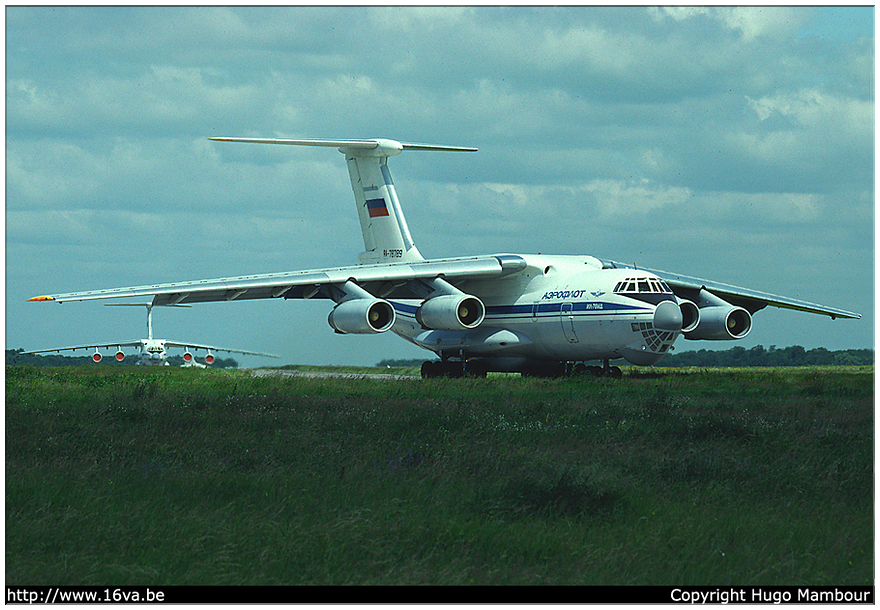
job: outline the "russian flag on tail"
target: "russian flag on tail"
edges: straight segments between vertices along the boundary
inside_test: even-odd
[[[365,200],[369,215],[370,218],[385,216],[390,216],[384,199],[381,198],[377,199],[373,199]]]

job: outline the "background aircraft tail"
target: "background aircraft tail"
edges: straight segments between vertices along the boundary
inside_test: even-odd
[[[408,144],[385,139],[363,140],[294,140],[214,137],[210,140],[291,145],[337,147],[346,157],[366,251],[357,256],[362,263],[378,263],[401,262],[424,260],[412,238],[397,196],[387,162],[388,157],[396,155],[405,150],[440,151],[463,151],[472,152],[478,149],[472,148],[418,144]]]

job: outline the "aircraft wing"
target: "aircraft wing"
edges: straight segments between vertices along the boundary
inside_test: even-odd
[[[640,267],[640,268],[655,274],[666,282],[676,295],[688,298],[693,298],[695,294],[704,289],[730,303],[744,308],[752,314],[767,306],[771,306],[830,316],[832,319],[839,318],[860,319],[861,314],[767,293],[739,287],[728,284],[692,277],[659,270]],[[635,268],[630,265],[611,263],[620,268]]]
[[[202,345],[198,344],[165,340],[163,342],[166,348],[170,347],[179,348],[199,350],[227,352],[271,357],[276,358],[280,358],[280,356],[273,354],[237,349]]]
[[[345,267],[244,276],[101,290],[34,297],[30,301],[81,301],[99,299],[153,296],[153,305],[174,305],[185,303],[228,301],[243,299],[330,297],[330,285],[342,285],[350,279],[380,298],[414,298],[411,282],[442,277],[454,285],[467,280],[504,276],[524,268],[527,263],[517,255],[491,255],[385,264],[359,265]]]
[[[60,347],[47,349],[35,350],[20,352],[23,354],[29,354],[64,351],[72,351],[82,349],[87,350],[103,348],[104,349],[110,348],[133,347],[141,347],[143,342],[140,340],[134,341],[114,342],[102,344],[92,344],[76,346]]]

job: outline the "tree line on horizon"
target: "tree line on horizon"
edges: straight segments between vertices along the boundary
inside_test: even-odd
[[[775,367],[798,366],[865,366],[874,364],[874,349],[852,349],[831,351],[821,347],[808,350],[798,345],[782,348],[773,345],[767,350],[761,344],[749,349],[737,346],[727,350],[709,350],[705,349],[669,354],[656,366],[673,368],[684,367]],[[376,364],[380,367],[395,366],[419,366],[423,359],[385,359]]]

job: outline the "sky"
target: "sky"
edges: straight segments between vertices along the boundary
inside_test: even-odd
[[[145,314],[134,307],[104,307],[103,302],[32,303],[34,295],[356,264],[363,244],[344,158],[333,148],[270,147],[207,141],[212,136],[351,139],[381,137],[400,141],[478,147],[478,153],[406,152],[388,161],[414,241],[425,258],[501,253],[585,254],[708,279],[861,313],[861,320],[842,320],[770,307],[755,314],[751,334],[738,342],[677,341],[676,350],[764,346],[845,349],[874,346],[874,8],[864,7],[368,7],[183,7],[7,6],[5,10],[6,88],[5,345],[28,350],[145,337]],[[242,366],[285,364],[374,364],[385,358],[426,358],[432,355],[389,333],[377,336],[337,335],[326,321],[332,302],[271,299],[154,310],[154,336],[278,354],[281,360],[234,355]]]

